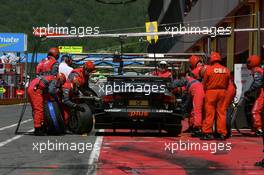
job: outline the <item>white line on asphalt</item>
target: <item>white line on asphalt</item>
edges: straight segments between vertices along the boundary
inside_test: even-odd
[[[3,130],[11,128],[17,126],[17,124],[18,123],[14,124],[0,128],[0,131],[4,131]],[[32,121],[32,119],[28,119],[23,121],[20,123],[22,124]]]
[[[10,107],[17,106],[21,106],[25,104],[23,103],[20,103],[18,104],[5,105],[0,105],[0,108]],[[27,104],[29,104],[28,102]]]
[[[5,141],[1,142],[0,143],[0,147],[2,147],[9,143],[18,139],[24,136],[25,135],[18,135],[16,136],[15,136]],[[31,132],[35,129],[30,129],[32,130],[28,130],[27,132]]]
[[[95,141],[94,145],[97,145],[98,148],[92,150],[92,151],[90,155],[88,163],[88,168],[87,175],[96,175],[97,164],[98,162],[101,148],[103,139],[103,136],[97,136]],[[100,129],[99,132],[104,132],[104,130],[102,129]]]

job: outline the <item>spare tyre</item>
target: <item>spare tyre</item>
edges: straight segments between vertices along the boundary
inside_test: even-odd
[[[47,133],[53,135],[57,135],[66,133],[65,132],[65,126],[63,118],[59,105],[56,101],[46,101],[44,104],[44,109],[45,121],[47,128]]]
[[[79,111],[75,111],[71,112],[71,116],[70,114],[68,125],[70,130],[71,131],[76,134],[79,134],[90,133],[93,128],[93,118],[92,113],[90,107],[86,104],[79,104],[86,109],[85,110],[84,112]]]

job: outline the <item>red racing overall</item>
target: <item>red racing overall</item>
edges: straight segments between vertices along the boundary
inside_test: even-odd
[[[44,100],[48,98],[49,98],[48,91],[48,87],[50,82],[55,79],[55,76],[41,76],[37,78],[36,78],[31,81],[27,90],[30,103],[31,103],[33,114],[34,124],[34,128],[39,128],[43,126],[44,124]]]
[[[208,67],[205,72],[203,83],[205,92],[205,114],[206,114],[204,122],[203,120],[202,132],[205,134],[211,134],[214,123],[215,118],[216,116],[217,122],[217,133],[221,134],[222,136],[226,136],[227,132],[226,127],[226,113],[225,98],[230,79],[230,73],[229,69],[223,66],[217,62],[215,62],[212,66]]]

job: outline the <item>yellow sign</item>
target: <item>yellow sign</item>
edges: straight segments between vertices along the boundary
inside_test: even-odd
[[[150,32],[150,33],[154,32],[158,32],[158,26],[157,21],[152,21],[154,22],[146,22],[146,32]],[[148,42],[151,43],[154,38],[155,43],[156,43],[158,39],[158,35],[148,35],[147,38]]]
[[[59,46],[59,51],[62,53],[82,53],[83,51],[83,47],[81,46]]]
[[[2,87],[0,87],[0,94],[4,94],[6,91],[6,89]]]

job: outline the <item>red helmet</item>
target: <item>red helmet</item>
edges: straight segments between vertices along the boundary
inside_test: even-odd
[[[198,63],[202,61],[200,57],[195,55],[192,55],[189,59],[189,64],[191,65],[192,69],[194,69]]]
[[[250,68],[252,68],[260,66],[261,62],[261,58],[259,56],[255,55],[253,55],[249,56],[249,58],[247,60],[247,66]]]
[[[53,47],[51,48],[50,48],[48,52],[48,56],[51,56],[55,58],[56,59],[58,59],[60,54],[59,50],[57,49],[59,48]]]
[[[221,61],[221,57],[219,53],[217,52],[211,52],[210,59],[210,63],[216,62],[217,61]]]
[[[60,82],[62,84],[64,84],[66,81],[66,76],[62,73],[58,73],[56,77],[56,80]]]
[[[84,65],[84,69],[88,70],[88,72],[93,72],[95,69],[95,67],[92,61],[87,61]]]

